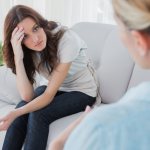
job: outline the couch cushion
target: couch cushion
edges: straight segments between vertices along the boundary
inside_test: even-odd
[[[79,23],[73,26],[72,29],[80,35],[80,36],[86,43],[88,47],[87,52],[90,57],[92,60],[96,69],[100,66],[101,56],[101,52],[102,54],[103,47],[108,35],[112,30],[112,25],[108,25],[96,23],[84,22],[80,23]]]
[[[60,134],[58,133],[60,133],[71,123],[79,117],[82,113],[83,112],[80,112],[66,117],[64,117],[55,121],[51,124],[49,130],[50,128],[49,133],[49,135],[47,145],[47,150],[48,150],[48,146],[52,140],[56,137],[58,137],[56,136]]]
[[[5,66],[1,66],[3,67],[0,67],[0,97],[1,101],[7,102],[7,103],[12,104],[16,104],[21,100],[18,90],[17,92],[16,82],[16,78],[15,76],[10,69]]]
[[[100,93],[102,100],[103,103],[110,103],[114,102],[118,100],[123,96],[127,89],[130,78],[133,70],[134,64],[128,53],[127,49],[125,49],[123,45],[118,36],[118,32],[117,31],[116,26],[106,24],[83,22],[85,23],[80,23],[75,25],[72,29],[80,35],[87,44],[88,46],[88,53],[93,61],[96,69],[97,71],[98,80],[100,85]]]
[[[2,102],[0,98],[0,110],[1,110],[1,108],[5,107],[5,106],[9,104],[3,101]],[[0,115],[1,115],[1,114],[0,113]]]
[[[12,73],[11,69],[7,68],[6,66],[2,66],[1,68],[0,66],[0,100],[6,102],[10,104],[18,104],[21,100],[21,98],[18,90],[16,84],[16,75]],[[36,79],[36,84],[34,84],[34,88],[35,88],[41,85],[47,85],[48,81],[49,80],[47,80],[42,76],[37,73],[36,72],[35,81]]]
[[[129,55],[128,51],[122,44],[119,37],[118,36],[117,30],[115,27],[109,34],[104,44],[103,51],[101,58],[101,65],[98,70],[98,74],[100,85],[100,91],[103,103],[110,103],[115,102],[121,98],[125,93],[127,89],[134,66],[134,63]]]

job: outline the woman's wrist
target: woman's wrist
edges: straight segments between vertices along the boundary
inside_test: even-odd
[[[23,63],[23,59],[18,58],[14,58],[16,66],[17,65],[21,65],[19,64]]]
[[[21,107],[13,110],[16,116],[18,117],[24,114],[24,108]]]

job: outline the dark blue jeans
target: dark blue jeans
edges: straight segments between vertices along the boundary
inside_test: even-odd
[[[27,114],[21,116],[14,120],[13,122],[8,129],[5,138],[2,150],[21,150],[24,143],[24,150],[45,150],[46,148],[49,131],[49,125],[54,121],[58,119],[84,110],[87,105],[92,106],[94,103],[96,98],[94,97],[89,96],[81,92],[74,91],[72,92],[68,92],[58,91],[53,100],[50,104],[43,108],[37,111]],[[37,97],[42,94],[45,90],[47,86],[39,86],[35,91],[35,97]],[[17,105],[16,109],[23,106],[27,104],[27,102],[23,101],[22,101]]]

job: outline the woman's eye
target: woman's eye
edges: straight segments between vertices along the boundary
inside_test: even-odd
[[[36,26],[34,29],[34,31],[38,31],[38,30],[40,27],[41,26]]]

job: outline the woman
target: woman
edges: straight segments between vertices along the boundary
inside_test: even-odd
[[[64,150],[122,150],[148,150],[150,147],[150,133],[149,135],[150,127],[150,82],[146,82],[128,91],[122,99],[117,103],[99,109],[99,108],[88,114],[86,118],[82,121],[77,120],[57,138],[53,141],[50,147],[50,150],[62,150],[65,143]],[[129,51],[135,62],[139,64],[143,68],[150,69],[150,0],[112,0],[113,4],[115,16],[117,22],[119,27],[121,38],[123,42],[129,50]],[[71,131],[81,122],[81,123],[70,135]],[[59,143],[60,147],[57,147]],[[65,140],[61,140],[65,138]]]
[[[24,143],[24,150],[45,150],[49,131],[49,124],[50,124],[57,119],[79,112],[85,109],[86,105],[92,106],[96,100],[97,88],[90,63],[85,53],[87,48],[84,42],[72,31],[59,25],[55,22],[45,20],[41,15],[31,8],[21,5],[16,5],[8,13],[5,20],[4,29],[4,47],[3,45],[4,58],[7,65],[16,74],[17,84],[22,100],[17,106],[18,107],[0,120],[0,130],[4,130],[8,129],[6,135],[3,146],[3,150],[20,150]],[[48,80],[48,85],[38,87],[34,92],[35,77],[36,71]]]

